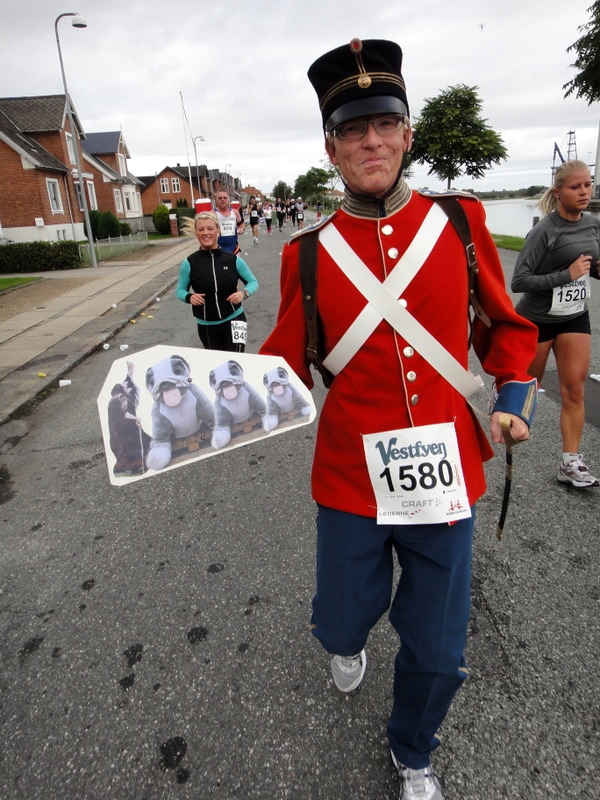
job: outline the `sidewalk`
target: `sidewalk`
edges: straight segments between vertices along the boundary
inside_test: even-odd
[[[144,261],[135,261],[135,251],[128,261],[108,262],[97,267],[59,272],[36,273],[47,279],[87,278],[81,287],[70,290],[46,302],[40,292],[39,305],[0,323],[0,427],[24,406],[35,399],[38,394],[53,385],[70,370],[110,338],[177,282],[180,262],[193,247],[193,242],[187,238],[154,243],[154,254]]]

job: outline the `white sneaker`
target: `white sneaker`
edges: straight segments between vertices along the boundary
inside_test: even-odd
[[[393,752],[390,750],[393,763],[398,771],[401,782],[399,800],[444,800],[439,783],[435,775],[431,766],[416,770],[406,767],[398,762]]]
[[[600,481],[589,473],[587,466],[582,461],[583,456],[578,454],[577,458],[567,464],[560,464],[558,471],[557,478],[560,482],[569,483],[577,488],[588,488],[600,486]]]
[[[366,654],[364,648],[359,654],[349,657],[334,655],[331,660],[331,669],[334,682],[338,689],[345,693],[351,692],[357,688],[363,679],[366,667]]]

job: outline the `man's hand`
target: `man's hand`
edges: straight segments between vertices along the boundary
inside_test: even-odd
[[[510,414],[506,414],[510,419],[510,434],[515,442],[526,441],[529,437],[529,427],[520,417]],[[507,412],[499,412],[497,411],[492,414],[491,423],[491,435],[493,443],[501,443],[506,444],[501,429],[499,420],[501,414]]]

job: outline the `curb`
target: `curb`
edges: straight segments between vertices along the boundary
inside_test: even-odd
[[[172,267],[177,270],[177,274],[165,281],[164,273],[154,279],[154,283],[147,284],[132,293],[123,303],[134,303],[128,309],[127,315],[115,320],[108,329],[102,323],[102,317],[92,320],[75,332],[47,350],[37,361],[47,360],[54,347],[64,351],[66,342],[83,338],[88,340],[84,346],[78,345],[74,353],[66,357],[57,367],[50,378],[38,379],[34,389],[24,392],[24,398],[1,412],[0,429],[9,422],[29,415],[40,394],[56,389],[61,378],[97,350],[106,342],[129,324],[131,318],[138,315],[155,302],[157,296],[165,293],[178,282],[178,267]],[[26,363],[23,368],[35,369],[36,361]],[[0,433],[0,449],[6,439]],[[19,370],[11,374],[18,376]],[[136,298],[143,293],[142,298]]]

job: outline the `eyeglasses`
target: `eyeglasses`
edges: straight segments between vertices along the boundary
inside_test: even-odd
[[[398,114],[370,118],[354,119],[336,126],[332,131],[334,137],[344,140],[357,140],[362,138],[367,132],[369,124],[373,125],[376,132],[383,137],[390,135],[399,130],[406,121],[406,116]]]

